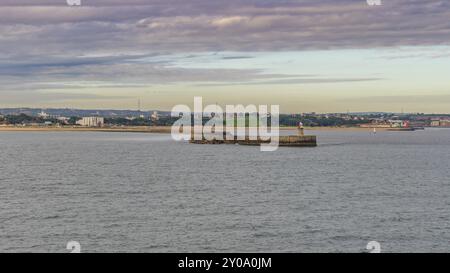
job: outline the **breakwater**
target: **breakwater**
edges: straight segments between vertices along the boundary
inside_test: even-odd
[[[278,145],[282,147],[317,147],[317,137],[312,135],[306,135],[304,136],[280,136]],[[255,145],[267,144],[271,142],[271,140],[263,140],[259,138],[257,139],[251,139],[247,137],[243,140],[235,139],[237,138],[232,139],[220,140],[215,139],[211,140],[207,140],[204,138],[201,140],[197,140],[192,137],[189,143],[198,144],[228,144],[251,145]]]

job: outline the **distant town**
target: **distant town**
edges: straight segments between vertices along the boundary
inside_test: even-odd
[[[93,110],[71,109],[48,109],[26,108],[6,108],[0,110],[0,126],[31,127],[61,127],[65,126],[80,127],[101,127],[124,126],[171,126],[178,118],[171,117],[170,112],[153,110],[149,111],[131,110]],[[307,127],[351,127],[374,128],[414,128],[437,127],[450,128],[450,114],[399,113],[370,112],[364,113],[312,113],[284,114],[280,114],[280,126],[290,127],[296,126],[300,123]]]

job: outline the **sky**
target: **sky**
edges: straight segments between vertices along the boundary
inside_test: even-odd
[[[382,0],[382,6],[369,6],[365,0],[104,0],[83,0],[80,7],[67,6],[66,0],[0,0],[0,107],[136,109],[140,99],[142,109],[169,110],[178,103],[192,105],[194,96],[202,96],[205,104],[278,104],[283,113],[313,112],[363,112],[370,111],[450,113],[450,19],[450,0]]]

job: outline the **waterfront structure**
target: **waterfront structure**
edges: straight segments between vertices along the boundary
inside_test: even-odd
[[[308,136],[280,136],[278,146],[283,147],[317,147],[317,137],[313,135]],[[205,140],[207,139],[200,140],[196,140],[192,137],[189,143],[198,144],[229,144],[250,145],[254,145],[269,144],[271,140],[265,141],[267,140],[262,140],[258,138],[257,140],[250,140],[248,137],[244,140],[232,139],[234,140]]]
[[[440,119],[438,120],[432,120],[431,123],[431,127],[450,127],[450,120],[446,120]]]
[[[241,140],[236,136],[232,136],[230,140],[230,135],[224,134],[224,139],[222,140],[215,139],[211,140],[207,140],[203,135],[200,140],[195,139],[195,134],[193,131],[191,134],[191,140],[188,142],[195,144],[228,144],[251,145],[258,145],[267,144],[271,143],[272,139],[268,140],[263,140],[259,137],[256,139],[252,139],[248,136]],[[301,135],[278,136],[278,146],[283,147],[317,147],[317,137],[314,135],[306,135]]]
[[[77,124],[81,126],[90,127],[103,127],[104,125],[104,118],[102,117],[83,117],[81,120],[77,121]]]
[[[393,119],[389,120],[379,119],[373,119],[371,123],[365,124],[360,124],[359,127],[364,128],[410,128],[412,123],[408,120],[401,120]]]

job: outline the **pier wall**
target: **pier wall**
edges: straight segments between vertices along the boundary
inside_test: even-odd
[[[284,147],[317,147],[317,136],[312,136],[305,135],[307,136],[279,136],[279,146]],[[244,140],[237,140],[236,138],[229,140],[230,139],[224,140],[216,140],[218,139],[210,140],[203,139],[201,140],[196,140],[192,137],[189,143],[198,144],[228,144],[251,145],[262,145],[260,144],[270,143],[270,140],[262,140],[258,138],[257,140],[252,140],[248,137]]]

